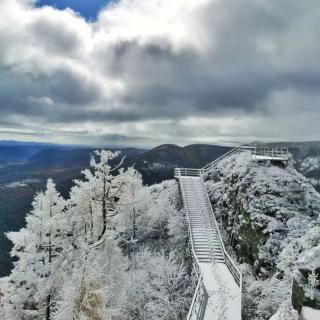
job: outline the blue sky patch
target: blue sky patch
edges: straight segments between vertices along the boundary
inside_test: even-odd
[[[70,8],[82,15],[82,16],[88,20],[95,20],[99,11],[103,8],[106,4],[111,2],[111,0],[38,0],[37,2],[37,6],[39,7],[48,5],[62,10],[69,7]]]

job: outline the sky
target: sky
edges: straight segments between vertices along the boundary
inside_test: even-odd
[[[0,139],[65,143],[146,146],[153,146],[163,143],[176,143],[182,145],[193,143],[240,143],[254,141],[320,140],[320,43],[319,39],[320,21],[320,2],[316,0],[297,1],[287,0],[153,0],[120,0],[116,1],[82,0],[1,0],[0,23]]]
[[[78,13],[88,21],[92,21],[96,20],[99,11],[103,9],[111,0],[54,0],[56,1],[48,0],[38,0],[35,5],[39,7],[46,6],[51,6],[58,9],[63,10],[67,8],[71,8],[73,10]]]

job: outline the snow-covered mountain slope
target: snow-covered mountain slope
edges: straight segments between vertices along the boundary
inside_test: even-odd
[[[308,178],[315,188],[320,192],[320,141],[309,141],[304,142],[284,142],[267,144],[272,147],[287,147],[292,155],[293,164],[296,169]]]
[[[294,154],[295,156],[295,165],[297,169],[310,179],[310,181],[315,187],[319,192],[320,190],[320,142],[318,146],[319,147],[315,146],[311,147],[307,150],[298,154]],[[294,149],[292,152],[294,153]]]
[[[226,246],[231,245],[243,265],[245,286],[245,309],[246,319],[269,319],[283,303],[290,299],[291,295],[292,273],[296,268],[296,263],[307,251],[320,246],[320,195],[314,188],[307,179],[290,166],[263,164],[254,163],[249,153],[240,153],[225,159],[219,163],[215,169],[210,172],[206,178],[206,184],[212,203],[215,212],[224,232]]]

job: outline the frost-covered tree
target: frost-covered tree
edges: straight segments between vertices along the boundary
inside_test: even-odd
[[[136,178],[132,173],[132,169],[126,172],[121,169],[117,175],[109,162],[119,157],[119,152],[103,151],[95,151],[95,156],[91,157],[90,168],[83,171],[84,179],[75,181],[76,186],[72,188],[70,198],[70,206],[75,208],[76,213],[72,215],[75,219],[73,222],[74,226],[75,236],[86,234],[87,242],[95,242],[104,241],[107,229],[111,229],[111,218],[115,216],[119,210],[119,200],[124,192],[128,191],[128,185],[132,184],[131,180]]]
[[[116,245],[108,240],[104,244],[104,249],[95,250],[88,247],[88,250],[80,252],[62,286],[60,294],[57,298],[57,307],[53,317],[54,320],[73,320],[77,319],[88,320],[94,319],[99,320],[106,320],[111,319],[113,315],[117,314],[117,306],[121,300],[121,287],[123,284],[123,276],[125,264],[120,252],[115,246]]]
[[[119,212],[121,215],[119,220],[121,225],[130,232],[130,236],[133,240],[136,239],[137,230],[138,224],[138,220],[144,210],[146,206],[146,201],[148,198],[145,191],[147,189],[143,187],[141,175],[133,169],[129,169],[126,173],[127,177],[127,182],[123,188],[123,192],[119,200]]]
[[[152,253],[147,250],[143,250],[132,259],[130,271],[128,278],[129,280],[124,319],[133,320],[145,320],[149,319],[166,320],[172,320],[183,319],[186,310],[190,303],[190,289],[187,275],[184,266],[176,260],[174,252],[167,256],[160,254]]]
[[[282,303],[278,311],[270,320],[298,320],[298,315],[297,311],[293,309],[291,303],[288,301],[286,301]]]
[[[68,214],[70,230],[69,244],[72,249],[67,257],[65,269],[66,277],[57,300],[57,309],[54,315],[54,319],[72,320],[77,319],[110,319],[113,307],[117,302],[112,292],[114,287],[120,288],[122,280],[117,273],[124,268],[125,261],[121,256],[120,250],[115,248],[114,233],[112,229],[112,220],[119,210],[119,199],[126,190],[126,186],[130,184],[131,175],[121,170],[116,176],[109,162],[117,157],[119,153],[114,153],[107,151],[96,151],[90,162],[90,169],[84,170],[84,180],[77,180],[71,191],[68,203]]]
[[[126,186],[126,190],[120,198],[119,203],[119,214],[114,221],[116,229],[122,242],[121,245],[128,254],[132,254],[133,248],[137,249],[140,245],[145,244],[152,247],[152,242],[154,246],[162,245],[169,246],[179,245],[183,255],[186,238],[186,226],[182,213],[177,210],[178,201],[177,192],[177,184],[173,181],[166,181],[158,185],[147,187],[142,185],[141,177],[135,171],[131,171],[131,176],[130,183]],[[130,170],[126,173],[130,176]]]
[[[66,224],[65,203],[64,199],[59,195],[53,182],[49,179],[47,183],[46,192],[37,194],[32,204],[33,208],[26,218],[26,227],[18,232],[12,232],[8,234],[8,238],[13,242],[13,248],[11,254],[18,259],[10,277],[11,289],[9,292],[10,297],[7,302],[15,307],[13,308],[7,308],[8,318],[21,317],[21,320],[30,315],[45,315],[45,319],[50,319],[52,308],[52,298],[55,294],[61,279],[61,273],[58,271],[63,260],[65,252],[64,241],[67,236]]]
[[[311,271],[311,272],[308,277],[308,282],[309,288],[308,293],[309,297],[313,300],[315,295],[315,291],[318,286],[319,286],[320,282],[317,274],[316,273],[315,269],[313,268]]]

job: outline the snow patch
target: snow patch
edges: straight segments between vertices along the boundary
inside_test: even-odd
[[[320,318],[320,310],[318,310],[308,307],[303,307],[302,309],[301,316],[301,320],[319,320]],[[277,319],[273,319],[271,320],[275,320]]]

